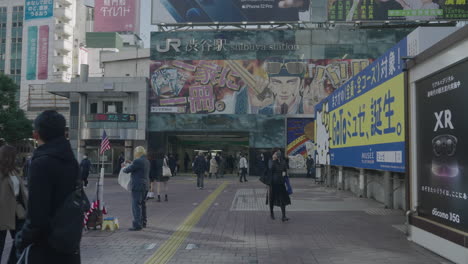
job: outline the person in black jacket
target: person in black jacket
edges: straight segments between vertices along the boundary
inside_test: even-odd
[[[132,199],[133,227],[128,230],[130,231],[139,231],[146,227],[147,222],[146,207],[146,199],[149,188],[150,163],[146,157],[146,151],[143,147],[139,146],[135,148],[134,155],[136,159],[135,159],[132,164],[123,170],[126,173],[131,173],[131,179],[130,183]]]
[[[204,188],[204,176],[207,166],[208,168],[207,162],[202,152],[199,152],[197,157],[195,158],[194,163],[193,169],[195,173],[197,176],[197,188],[202,189]]]
[[[39,146],[34,152],[29,171],[29,195],[26,221],[21,231],[17,234],[15,242],[19,255],[26,247],[30,246],[28,262],[32,264],[37,263],[70,263],[68,264],[80,263],[80,254],[79,250],[73,253],[67,253],[61,252],[51,245],[55,243],[51,239],[50,235],[53,228],[65,228],[56,226],[52,223],[52,219],[55,213],[61,206],[68,195],[75,190],[76,182],[79,178],[79,165],[68,141],[65,137],[65,132],[66,120],[62,115],[53,110],[43,111],[35,120],[33,136],[37,141]]]
[[[271,165],[270,173],[268,199],[270,209],[271,219],[275,219],[273,210],[274,206],[280,206],[282,213],[282,221],[284,222],[290,220],[286,216],[286,206],[292,203],[291,202],[290,198],[285,186],[285,178],[287,171],[287,167],[286,160],[282,156],[280,151],[273,154]]]
[[[90,171],[91,167],[91,163],[88,158],[87,154],[86,153],[83,157],[83,159],[80,164],[81,176],[81,178],[83,182],[85,187],[89,186],[88,185],[88,178]]]
[[[263,153],[262,152],[258,158],[257,163],[257,168],[258,174],[260,177],[264,176],[267,171],[267,166],[265,158]]]

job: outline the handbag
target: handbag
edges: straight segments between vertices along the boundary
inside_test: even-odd
[[[26,210],[25,208],[21,203],[17,202],[16,209],[16,217],[20,220],[24,220],[26,217]]]
[[[290,182],[289,176],[286,176],[284,177],[286,189],[289,195],[293,194],[293,190],[291,185]]]
[[[165,177],[171,177],[172,175],[172,173],[170,169],[167,165],[166,161],[164,158],[164,163],[162,168],[163,172],[162,170],[162,176]]]

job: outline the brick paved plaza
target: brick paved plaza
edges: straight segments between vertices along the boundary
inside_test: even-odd
[[[380,204],[368,199],[360,199],[348,193],[316,185],[310,179],[291,179],[295,192],[292,196],[292,205],[287,208],[290,221],[285,223],[281,222],[279,207],[276,212],[277,219],[271,221],[265,201],[265,188],[256,178],[250,177],[249,183],[240,183],[233,177],[222,179],[206,179],[204,191],[196,189],[195,177],[178,176],[171,179],[169,183],[169,202],[158,203],[154,200],[148,201],[148,228],[138,232],[126,231],[131,225],[130,194],[120,187],[115,178],[108,178],[105,184],[105,200],[110,216],[117,216],[122,228],[115,232],[87,231],[82,242],[82,264],[166,263],[182,264],[197,263],[207,264],[212,263],[252,264],[261,263],[328,263],[333,264],[360,263],[451,263],[406,240],[403,211],[387,210]],[[94,198],[94,188],[87,188],[91,200]],[[9,250],[11,242],[9,239],[5,250]]]

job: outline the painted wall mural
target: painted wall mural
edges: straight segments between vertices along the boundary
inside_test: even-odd
[[[315,114],[315,105],[371,63],[371,59],[337,59],[333,60],[323,59],[313,60],[272,58],[263,60],[189,60],[153,61],[150,70],[151,85],[150,104],[152,113],[229,114],[263,114],[267,115],[282,114]]]

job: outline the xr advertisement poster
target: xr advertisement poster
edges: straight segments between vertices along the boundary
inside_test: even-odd
[[[418,20],[423,21],[452,20],[464,20],[468,19],[468,4],[466,0],[359,0],[355,1],[351,0],[328,0],[328,20],[333,21],[414,21]]]
[[[403,63],[400,58],[407,55],[407,42],[405,38],[368,67],[348,81],[332,94],[325,99],[316,106],[316,128],[317,162],[321,164],[401,172],[405,172],[405,101]]]
[[[468,97],[468,61],[464,61],[416,83],[417,121],[418,187],[419,214],[432,220],[468,233],[468,178],[465,171],[468,166],[468,105],[466,101]]]
[[[186,23],[190,22],[197,23],[218,22],[222,23],[237,22],[267,22],[274,21],[278,22],[305,21],[310,21],[310,0],[152,0],[152,24],[171,23]]]
[[[306,164],[307,156],[310,155],[314,158],[314,133],[315,127],[313,118],[287,118],[287,144],[286,153],[289,159],[289,166],[293,169],[297,169],[306,168]]]

